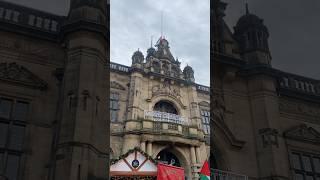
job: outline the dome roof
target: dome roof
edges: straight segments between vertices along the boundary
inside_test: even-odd
[[[142,63],[144,59],[144,56],[141,51],[137,50],[137,52],[136,50],[132,56],[132,59],[133,63]]]
[[[268,34],[268,32],[267,28],[264,24],[262,19],[255,15],[250,13],[248,9],[248,5],[246,3],[246,14],[240,17],[236,24],[235,29],[234,27],[236,33],[238,32],[242,32],[248,30],[250,28],[256,28],[260,29],[264,31]]]
[[[141,56],[139,57],[143,56],[142,52],[138,50],[134,52],[133,56]]]
[[[147,58],[151,56],[154,56],[156,52],[156,49],[152,47],[150,47],[147,51]]]
[[[239,18],[239,19],[236,26],[251,25],[259,25],[263,24],[263,20],[261,19],[257,16],[253,14],[249,14],[251,13],[247,14],[246,14]]]
[[[190,72],[194,72],[191,66],[187,65],[184,69],[183,72],[187,72],[185,73]]]

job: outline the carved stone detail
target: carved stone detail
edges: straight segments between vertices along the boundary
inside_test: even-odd
[[[44,80],[40,79],[37,75],[34,74],[24,67],[16,64],[17,63],[0,63],[0,80],[11,83],[16,84],[22,85],[38,89],[44,90],[47,88],[47,84]]]
[[[277,147],[279,146],[278,141],[278,130],[271,128],[262,128],[264,129],[259,129],[259,133],[262,139],[263,144],[263,148],[264,147],[275,145]]]
[[[160,94],[164,94],[173,96],[179,99],[181,96],[179,91],[180,90],[171,85],[169,81],[164,81],[162,84],[156,85],[152,87],[152,96],[155,96]]]
[[[307,142],[315,143],[319,145],[320,143],[320,132],[311,127],[306,127],[308,126],[304,124],[300,124],[302,125],[296,126],[284,132],[284,137],[286,137],[286,138],[300,141]]]
[[[111,89],[112,88],[121,90],[125,90],[125,87],[118,83],[119,82],[111,81],[110,84]]]

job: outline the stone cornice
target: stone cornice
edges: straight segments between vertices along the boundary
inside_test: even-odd
[[[54,41],[56,42],[60,40],[59,35],[61,23],[66,17],[56,15],[41,11],[6,2],[0,0],[0,7],[3,12],[1,17],[0,15],[0,29],[6,31],[13,32],[29,36],[47,40]]]

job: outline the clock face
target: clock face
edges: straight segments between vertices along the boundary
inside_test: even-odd
[[[139,167],[139,161],[136,159],[132,161],[132,167],[136,168]]]

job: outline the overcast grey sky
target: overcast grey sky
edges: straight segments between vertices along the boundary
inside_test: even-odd
[[[169,42],[170,49],[174,57],[177,57],[181,63],[181,68],[184,68],[187,64],[194,68],[196,82],[208,86],[210,82],[210,4],[209,0],[110,0],[111,12],[110,17],[111,61],[122,64],[131,65],[131,55],[139,48],[146,57],[146,50],[151,47],[151,36],[153,36],[153,44],[158,40],[161,34],[161,13],[163,10],[163,33],[165,37]]]
[[[319,21],[320,13],[320,0],[310,0],[306,1],[300,0],[247,0],[249,3],[249,8],[251,12],[256,14],[263,19],[268,28],[270,33],[269,44],[273,59],[272,63],[274,67],[282,70],[315,78],[320,80],[319,59],[320,25]],[[158,0],[148,0],[152,5],[151,7],[143,3],[139,6],[138,4],[130,4],[130,2],[142,2],[147,0],[111,0],[120,3],[119,7],[124,12],[119,12],[131,17],[133,12],[139,12],[139,17],[143,21],[135,21],[129,24],[153,27],[149,29],[141,28],[137,33],[133,31],[137,26],[128,27],[132,29],[132,33],[125,42],[127,45],[122,45],[122,48],[126,46],[131,49],[123,51],[124,56],[112,57],[114,61],[120,62],[126,60],[129,64],[132,53],[138,48],[144,51],[150,46],[150,36],[154,34],[154,40],[159,37],[160,12],[162,8],[165,13],[164,17],[165,21],[164,30],[172,48],[173,55],[178,57],[183,61],[188,62],[197,59],[198,64],[205,62],[202,58],[192,58],[197,56],[193,54],[198,48],[200,41],[196,41],[197,46],[190,48],[191,40],[196,38],[203,39],[203,33],[198,32],[194,34],[190,29],[197,28],[202,29],[201,26],[193,26],[190,20],[185,27],[180,24],[185,18],[196,19],[198,12],[197,9],[204,6],[204,10],[202,9],[199,13],[206,14],[205,10],[210,7],[204,5],[208,0],[183,0],[191,2],[180,7],[176,7],[182,0],[173,0],[170,3],[159,5],[162,1]],[[6,0],[38,9],[62,15],[66,15],[69,8],[69,0]],[[228,3],[225,20],[228,23],[232,30],[237,20],[244,12],[244,4],[245,0],[222,0]],[[190,63],[194,68],[196,73],[202,72],[203,65],[198,66]],[[127,46],[130,40],[134,39],[132,46]],[[208,84],[203,80],[198,78],[197,82]],[[153,11],[148,9],[139,11],[140,8],[146,8],[150,7]],[[123,30],[128,29],[127,25],[123,24]],[[202,19],[205,23],[206,15],[203,15]],[[152,17],[150,12],[156,11]],[[118,16],[119,22],[121,21],[121,16]],[[124,5],[123,1],[127,1],[126,6]],[[129,19],[123,16],[122,20]],[[114,49],[112,54],[117,53]],[[190,36],[184,36],[185,33]],[[169,9],[172,13],[168,13]],[[173,14],[176,16],[168,16]],[[187,53],[184,49],[188,49]],[[111,8],[113,9],[111,1]],[[209,77],[205,75],[202,77]]]
[[[209,50],[210,46],[210,4],[209,0],[111,0],[111,23],[110,35],[111,41],[111,61],[127,65],[131,65],[131,55],[139,48],[145,54],[150,45],[151,36],[153,36],[153,42],[155,43],[161,35],[161,11],[163,11],[163,31],[166,38],[169,42],[173,56],[178,57],[182,68],[187,64],[194,68],[196,82],[205,85],[210,85],[210,54]],[[8,1],[60,15],[67,15],[68,13],[70,0],[6,0]]]
[[[319,44],[320,40],[320,0],[247,0],[221,0],[228,3],[225,19],[232,31],[239,17],[245,13],[245,1],[248,1],[249,7],[249,11],[257,15],[264,20],[265,25],[268,27],[270,35],[269,44],[272,56],[272,64],[275,68],[289,72],[306,76],[313,78],[320,79],[320,55],[319,57],[320,48]]]

